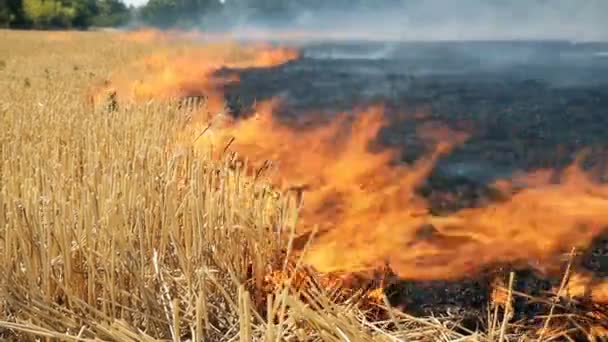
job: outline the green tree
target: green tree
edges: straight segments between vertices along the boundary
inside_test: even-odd
[[[55,0],[23,0],[23,8],[26,18],[32,23],[35,28],[54,28],[71,27],[72,20],[76,17],[76,9],[64,5],[61,1]]]
[[[71,23],[71,27],[83,28],[87,28],[92,24],[92,20],[95,16],[99,14],[98,0],[61,0],[64,6],[73,9],[74,13]]]
[[[143,21],[151,25],[165,28],[176,24],[179,18],[179,10],[178,1],[174,0],[149,0],[147,4],[141,9],[141,17]]]
[[[98,10],[98,14],[92,19],[92,25],[100,27],[115,27],[123,25],[127,23],[131,18],[131,13],[128,7],[122,2],[118,0],[98,0],[97,5]]]
[[[22,1],[20,0],[0,0],[0,27],[22,27],[26,26],[23,10]]]
[[[7,0],[0,0],[0,27],[9,27],[12,20],[13,14],[8,6]]]
[[[218,0],[151,0],[141,9],[141,19],[145,22],[151,25],[166,28],[175,26],[184,27],[192,26],[198,24],[201,18],[207,13],[217,11],[222,7],[222,3]]]
[[[75,28],[86,29],[92,25],[101,26],[116,26],[124,24],[130,19],[130,10],[119,0],[0,0],[14,3],[16,9],[22,10],[21,22],[28,23],[35,28]],[[2,26],[3,14],[0,10],[0,24]],[[19,18],[18,11],[16,11],[14,17]]]

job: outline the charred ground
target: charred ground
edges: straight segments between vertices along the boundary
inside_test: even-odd
[[[589,166],[605,163],[604,151],[608,141],[605,129],[608,125],[608,57],[602,53],[608,50],[608,44],[577,44],[566,42],[529,42],[363,43],[320,43],[304,45],[302,58],[274,68],[237,70],[241,82],[228,85],[225,90],[228,102],[237,115],[250,109],[255,102],[278,97],[284,100],[279,116],[291,121],[310,123],[306,113],[331,114],[382,102],[390,113],[412,113],[408,118],[399,117],[378,136],[379,144],[400,148],[405,162],[411,162],[426,151],[416,134],[418,127],[439,123],[470,133],[470,139],[439,162],[429,181],[433,190],[464,191],[469,195],[453,203],[436,203],[438,211],[473,205],[470,201],[480,186],[509,175],[515,170],[530,170],[540,168],[559,169],[571,163],[576,153],[584,149],[593,151]],[[227,73],[235,70],[222,70]]]
[[[283,101],[277,116],[294,125],[320,125],[333,114],[372,104],[383,103],[392,123],[383,129],[377,139],[379,145],[398,147],[402,152],[402,162],[412,162],[425,153],[427,148],[416,133],[419,128],[440,124],[468,132],[471,137],[439,162],[425,184],[418,190],[431,201],[432,209],[439,214],[500,199],[490,186],[495,180],[511,175],[514,171],[550,168],[558,171],[572,162],[576,154],[584,150],[590,151],[585,166],[605,169],[608,143],[608,55],[608,44],[594,43],[579,44],[568,42],[454,42],[432,43],[333,42],[298,44],[302,52],[301,58],[278,67],[240,70],[221,70],[222,74],[238,73],[240,81],[226,86],[225,95],[234,115],[246,115],[257,101],[280,97]],[[443,311],[455,306],[480,310],[488,301],[490,276],[483,276],[458,282],[418,282],[402,281],[387,290],[396,302],[420,311]],[[605,277],[608,265],[605,237],[600,237],[580,260],[580,266],[596,273],[598,277]],[[540,293],[559,283],[559,279],[544,279],[529,270],[520,270],[515,266],[507,266],[503,269],[517,270],[520,278],[516,283],[516,290],[533,294]],[[524,316],[534,316],[539,305],[519,304],[518,311]]]
[[[469,140],[437,166],[438,171],[480,182],[486,182],[509,173],[515,169],[559,167],[572,161],[573,153],[585,148],[603,148],[608,141],[604,132],[608,119],[608,58],[601,53],[608,50],[608,44],[576,44],[564,42],[478,42],[474,43],[344,43],[304,45],[302,58],[274,68],[238,70],[240,82],[227,86],[226,97],[237,112],[249,109],[254,102],[276,97],[283,97],[282,116],[302,119],[305,113],[331,114],[375,103],[384,103],[392,112],[420,113],[425,115],[398,120],[385,129],[378,138],[381,143],[402,148],[405,162],[419,157],[421,147],[415,136],[416,128],[431,122],[440,122],[455,128],[465,129],[472,135]]]

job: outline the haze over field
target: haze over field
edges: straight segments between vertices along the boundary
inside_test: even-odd
[[[547,1],[543,0],[524,1],[520,0],[498,1],[466,0],[452,2],[437,0],[417,0],[370,2],[360,1],[355,3],[339,1],[313,3],[296,1],[285,2],[278,11],[259,11],[259,1],[228,1],[222,6],[228,20],[219,21],[215,12],[202,17],[202,29],[216,29],[225,27],[227,22],[237,34],[251,34],[252,30],[291,31],[317,32],[321,35],[375,39],[431,40],[509,40],[513,39],[595,41],[608,39],[608,27],[604,21],[608,14],[608,2],[595,0],[586,1],[566,0]]]

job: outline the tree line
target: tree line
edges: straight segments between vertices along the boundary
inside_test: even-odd
[[[187,27],[192,26],[201,27],[224,27],[244,22],[251,22],[269,24],[291,24],[296,17],[306,12],[311,13],[332,10],[343,13],[346,9],[351,10],[355,9],[372,11],[380,6],[402,6],[403,4],[419,2],[423,0],[283,0],[149,0],[137,16],[145,23],[160,27]]]
[[[384,3],[396,3],[404,0],[377,0],[372,2],[364,0],[150,0],[144,5],[140,7],[127,6],[122,0],[0,0],[0,27],[17,28],[54,29],[85,29],[93,26],[104,27],[116,27],[132,23],[136,23],[163,28],[177,27],[182,28],[202,27],[211,22],[217,27],[242,20],[272,22],[288,22],[297,14],[307,10],[320,10],[328,8],[344,9],[372,5],[377,6],[377,1]]]
[[[0,0],[0,27],[27,29],[71,29],[85,29],[95,25],[104,27],[125,25],[131,18],[133,8],[127,7],[121,0]]]

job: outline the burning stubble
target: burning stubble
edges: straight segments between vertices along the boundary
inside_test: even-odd
[[[121,38],[138,41],[158,40],[159,42],[168,41],[167,46],[156,53],[143,58],[114,73],[107,82],[98,89],[92,90],[95,95],[106,92],[110,89],[118,94],[121,101],[148,101],[154,99],[170,99],[190,97],[205,97],[206,107],[210,112],[217,113],[224,109],[224,99],[221,90],[222,86],[231,82],[238,82],[238,77],[234,76],[218,77],[215,73],[222,68],[243,68],[268,67],[281,64],[298,57],[298,51],[287,48],[277,48],[261,43],[250,44],[245,46],[229,41],[222,41],[203,44],[189,43],[177,46],[171,45],[178,36],[183,41],[183,34],[188,38],[195,38],[199,36],[193,33],[189,35],[179,32],[167,33],[148,30],[125,33]]]
[[[222,130],[222,140],[232,137],[237,138],[230,148],[256,162],[269,159],[280,161],[280,173],[272,179],[275,184],[285,186],[291,184],[305,185],[300,225],[300,233],[316,227],[322,232],[305,256],[305,261],[321,272],[353,272],[379,268],[387,264],[401,277],[420,280],[455,279],[472,274],[489,265],[504,263],[540,264],[543,270],[559,266],[559,255],[574,247],[584,248],[608,226],[608,187],[594,182],[576,165],[571,166],[558,183],[539,182],[538,171],[527,177],[519,177],[518,183],[527,183],[528,187],[505,195],[505,200],[484,207],[464,209],[444,217],[431,216],[425,199],[416,195],[416,189],[428,176],[438,158],[461,140],[442,142],[427,156],[410,165],[393,166],[395,151],[372,153],[367,149],[384,123],[381,107],[356,112],[357,118],[348,128],[350,132],[337,142],[334,138],[345,123],[339,120],[328,126],[308,131],[289,128],[278,123],[272,117],[272,105],[266,105],[260,110],[257,117],[238,121]]]
[[[280,122],[272,115],[281,101],[276,99],[257,104],[253,115],[243,119],[233,119],[211,126],[209,132],[195,142],[195,149],[204,150],[211,145],[221,155],[228,149],[247,159],[252,170],[262,170],[269,160],[278,165],[278,172],[269,175],[269,181],[281,190],[297,190],[301,203],[298,233],[304,236],[314,230],[321,232],[304,256],[305,262],[321,272],[354,272],[384,267],[387,263],[401,278],[424,280],[461,278],[496,263],[517,263],[541,265],[544,270],[559,264],[558,255],[576,247],[584,248],[608,226],[608,186],[593,182],[576,164],[570,167],[559,182],[547,182],[542,170],[511,180],[501,180],[496,187],[505,191],[505,199],[479,208],[467,208],[442,217],[432,215],[426,199],[417,194],[416,189],[426,180],[438,159],[466,139],[465,135],[440,126],[420,131],[418,135],[430,145],[430,153],[411,164],[394,165],[398,152],[388,149],[372,152],[369,148],[381,128],[387,124],[382,106],[355,109],[351,115],[343,112],[327,125],[311,128],[293,127]],[[112,80],[111,85],[120,89],[121,93],[137,100],[161,97],[205,95],[214,111],[224,109],[222,86],[226,82],[238,82],[238,78],[218,79],[214,73],[224,67],[260,67],[277,65],[298,58],[298,51],[260,45],[237,49],[230,43],[209,43],[204,47],[178,50],[177,54],[157,54],[137,63],[143,78],[134,82],[128,73]],[[515,190],[518,183],[527,185]]]

